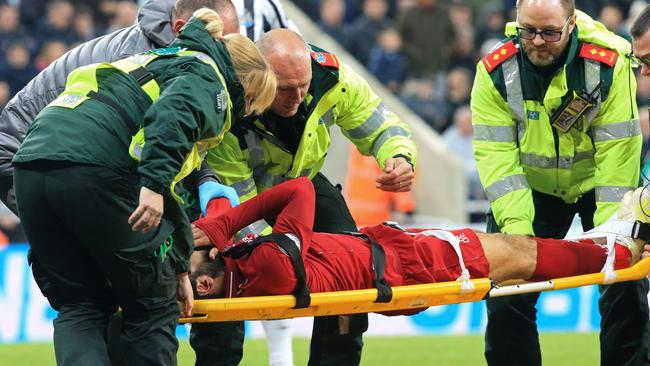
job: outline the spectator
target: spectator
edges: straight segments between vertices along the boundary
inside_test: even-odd
[[[343,22],[345,7],[344,0],[323,0],[321,3],[320,23],[319,24],[322,29],[344,47],[346,48],[348,36],[347,29]]]
[[[367,67],[371,73],[394,93],[398,93],[406,77],[406,58],[402,51],[402,42],[399,33],[393,28],[388,28],[381,33],[378,44],[371,52]]]
[[[495,39],[500,40],[505,38],[504,31],[505,21],[503,8],[500,3],[492,2],[484,6],[481,14],[479,18],[480,22],[477,27],[477,31],[476,44],[482,45],[487,39]]]
[[[115,8],[115,13],[113,17],[110,21],[106,32],[110,33],[123,28],[129,27],[135,24],[138,12],[138,8],[136,4],[131,1],[125,0],[118,2]]]
[[[30,59],[30,54],[24,43],[15,43],[10,45],[6,55],[6,67],[3,73],[5,75],[0,75],[0,78],[6,80],[10,88],[12,96],[23,88],[32,78],[38,74],[38,70],[35,68]]]
[[[446,86],[445,105],[447,106],[447,110],[445,114],[445,124],[438,127],[438,132],[444,132],[452,123],[457,109],[462,106],[469,104],[472,84],[472,73],[467,69],[459,67],[455,67],[448,73]]]
[[[468,183],[468,199],[475,200],[485,200],[486,197],[477,172],[476,164],[473,155],[472,138],[473,134],[472,129],[472,121],[471,110],[468,104],[458,107],[453,116],[453,124],[442,136],[450,151],[460,158],[462,161]]]
[[[0,80],[0,109],[3,109],[6,105],[10,99],[11,92],[9,84],[4,80]]]
[[[632,40],[630,35],[628,31],[624,28],[623,23],[623,14],[621,10],[618,6],[612,4],[608,4],[603,6],[600,13],[599,21],[610,31],[615,33],[631,42]]]
[[[464,29],[473,30],[473,18],[472,9],[468,3],[460,1],[455,1],[452,5],[450,9],[450,19],[457,32]]]
[[[435,129],[438,124],[441,124],[439,110],[444,108],[443,103],[435,98],[436,91],[433,80],[424,78],[425,79],[409,79],[404,85],[401,97],[402,101],[417,114],[428,124]]]
[[[469,28],[463,28],[457,30],[455,42],[453,42],[453,48],[451,58],[455,67],[461,67],[470,70],[474,70],[478,59],[474,39],[474,32]]]
[[[450,20],[448,11],[439,4],[438,0],[417,0],[417,6],[407,9],[399,16],[398,27],[403,40],[404,48],[409,64],[409,74],[420,77],[435,77],[436,73],[447,69],[452,49],[452,41],[455,37],[453,26]]]
[[[59,41],[48,41],[43,47],[36,58],[35,63],[35,67],[39,72],[43,70],[53,62],[67,52],[68,49],[64,43]]]
[[[0,6],[0,49],[4,50],[8,50],[10,44],[20,41],[27,45],[31,52],[34,48],[33,41],[24,27],[20,23],[20,15],[17,7],[7,4]]]
[[[68,0],[54,0],[48,4],[46,18],[37,25],[35,35],[38,50],[48,41],[53,40],[60,41],[70,46],[79,40],[72,26],[74,11],[73,5]]]
[[[361,64],[368,64],[370,52],[377,44],[379,34],[392,25],[392,21],[388,19],[386,15],[388,7],[387,0],[365,0],[363,4],[363,14],[358,17],[350,26],[348,47],[350,51]]]
[[[73,22],[73,27],[77,37],[81,43],[89,41],[101,35],[98,31],[95,25],[94,17],[94,13],[89,8],[85,7],[79,7]]]

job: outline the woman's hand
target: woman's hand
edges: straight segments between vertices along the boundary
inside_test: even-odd
[[[187,272],[177,274],[177,296],[178,300],[182,301],[183,305],[180,316],[183,317],[192,317],[193,299],[193,292],[190,280]]]
[[[163,196],[145,187],[142,187],[140,193],[138,206],[131,215],[128,220],[128,223],[132,225],[132,231],[141,231],[142,233],[146,233],[157,227],[160,223],[163,214],[164,204]]]

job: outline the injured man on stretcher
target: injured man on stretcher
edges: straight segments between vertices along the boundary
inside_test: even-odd
[[[650,221],[644,212],[650,212],[650,192],[641,188],[626,195],[616,215],[605,224],[591,231],[592,239],[563,240],[476,232],[472,230],[404,229],[383,224],[362,228],[359,233],[322,233],[312,231],[315,202],[313,186],[307,178],[298,178],[281,184],[238,206],[214,216],[210,215],[193,223],[195,247],[215,246],[219,253],[210,261],[206,251],[195,251],[194,265],[190,276],[199,297],[232,297],[300,294],[364,289],[377,287],[381,296],[382,287],[453,281],[466,276],[473,278],[488,278],[497,283],[512,279],[536,281],[600,272],[606,262],[609,252],[605,236],[616,236],[609,264],[615,269],[627,268],[649,254],[643,240],[631,238],[631,223]],[[229,241],[239,230],[261,218],[273,223],[273,235],[254,238],[250,237],[233,244]]]

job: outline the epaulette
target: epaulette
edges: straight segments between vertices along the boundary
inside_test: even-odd
[[[606,64],[611,67],[615,65],[618,57],[618,53],[612,50],[605,48],[600,47],[593,44],[587,43],[583,43],[583,44],[580,50],[579,56],[584,58],[594,60]]]
[[[490,73],[497,67],[511,57],[519,52],[519,49],[516,45],[512,39],[494,50],[489,55],[485,57],[482,61],[488,72]]]
[[[331,67],[337,69],[339,68],[339,63],[338,59],[335,55],[325,52],[317,52],[311,51],[311,56],[314,61],[323,66]]]

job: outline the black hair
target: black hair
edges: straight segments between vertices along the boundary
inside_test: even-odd
[[[225,263],[222,256],[218,254],[213,262],[209,257],[209,251],[201,251],[201,262],[196,266],[195,270],[191,272],[189,276],[192,286],[195,297],[198,297],[196,286],[196,278],[202,275],[206,275],[213,278],[217,277],[225,273]]]
[[[630,29],[630,33],[633,38],[638,38],[642,36],[649,30],[650,26],[650,5],[647,5],[646,7],[639,15],[634,21]]]

